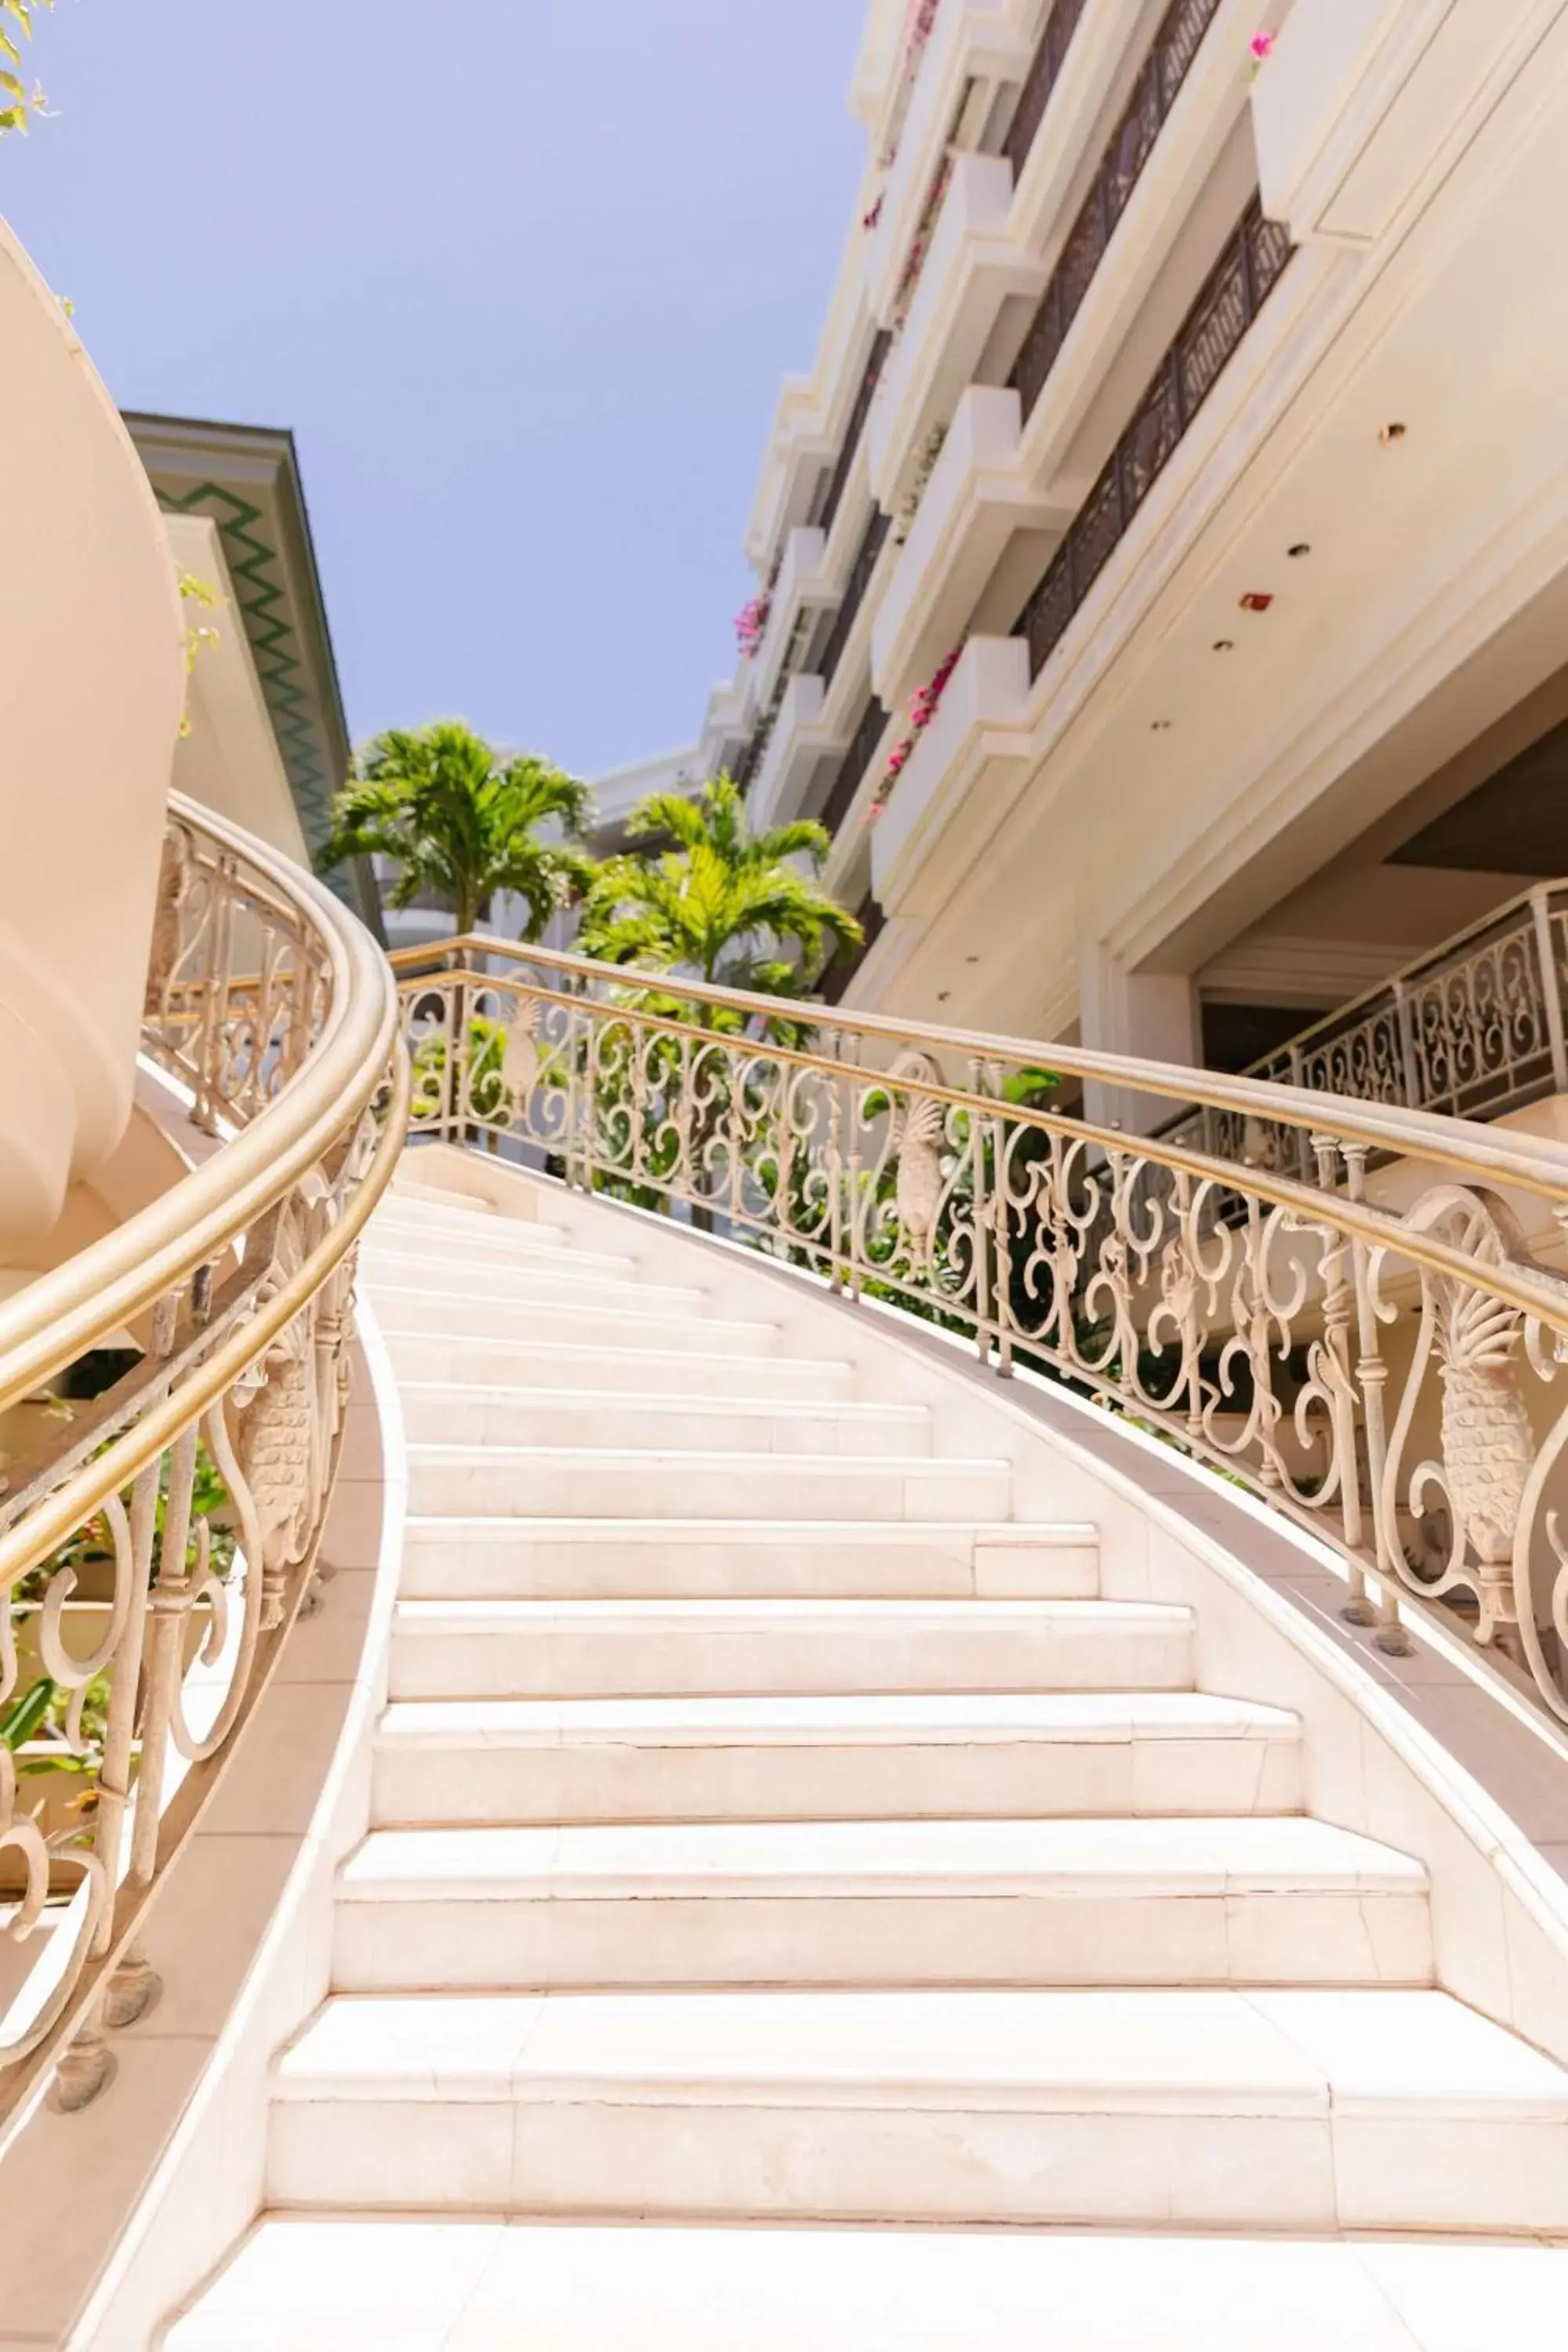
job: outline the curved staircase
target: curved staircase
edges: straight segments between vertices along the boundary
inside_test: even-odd
[[[368,1836],[342,1874],[331,1998],[276,2065],[266,2218],[167,2339],[174,2352],[284,2352],[351,2347],[825,2352],[1089,2352],[1089,2347],[1384,2351],[1558,2341],[1562,2269],[1544,2241],[1568,2232],[1568,2073],[1438,1987],[1423,1864],[1306,1811],[1302,1725],[1284,1708],[1198,1687],[1191,1609],[1102,1592],[1097,1527],[1021,1509],[1006,1414],[975,1452],[973,1387],[937,1366],[921,1395],[884,1395],[844,1313],[806,1297],[788,1327],[726,1303],[725,1254],[665,1232],[653,1265],[637,1217],[515,1177],[512,1214],[418,1183],[416,1160],[372,1225],[363,1280],[396,1369],[408,1441],[410,1515]]]

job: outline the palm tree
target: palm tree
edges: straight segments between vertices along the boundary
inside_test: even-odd
[[[584,952],[609,961],[696,973],[705,982],[767,994],[803,993],[815,983],[836,949],[860,944],[862,927],[816,880],[832,844],[826,828],[807,819],[752,833],[740,788],[728,774],[720,774],[691,799],[676,793],[655,793],[634,811],[627,832],[650,848],[608,859],[598,868],[585,899],[580,941]],[[661,852],[650,845],[661,840],[674,845]]]
[[[556,909],[585,888],[594,866],[574,842],[591,818],[591,800],[586,786],[535,754],[505,757],[459,720],[441,720],[416,730],[393,729],[376,737],[355,760],[355,773],[332,803],[333,831],[320,857],[329,869],[360,856],[385,855],[400,868],[389,903],[405,908],[422,894],[437,893],[453,908],[458,937],[473,931],[496,891],[520,896],[528,905],[527,940],[538,940]],[[539,831],[553,819],[563,837],[543,842]]]

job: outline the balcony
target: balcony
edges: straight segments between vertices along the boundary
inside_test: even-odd
[[[786,684],[749,794],[752,825],[757,830],[795,815],[817,759],[832,746],[834,739],[822,721],[826,689],[820,675],[793,676]]]
[[[888,331],[879,330],[873,341],[820,508],[814,519],[830,540],[858,450],[891,339]]]
[[[1034,53],[1012,24],[1010,9],[958,5],[957,0],[944,0],[921,59],[889,174],[882,192],[877,225],[868,236],[865,285],[868,306],[875,319],[892,320],[900,285],[942,155],[966,125],[973,131],[985,106],[984,86],[1024,81]]]
[[[887,362],[868,431],[868,478],[875,496],[891,512],[899,511],[919,451],[933,429],[950,420],[960,396],[974,378],[1002,306],[1011,297],[1038,297],[1046,276],[1040,261],[1007,236],[1013,193],[1011,168],[1004,157],[970,153],[953,158],[951,180],[909,313]]]
[[[772,592],[767,625],[755,656],[755,695],[764,709],[772,700],[783,676],[786,676],[797,662],[817,613],[832,605],[833,593],[825,573],[826,536],[822,529],[805,526],[791,530],[784,541],[780,566]]]
[[[818,819],[837,841],[858,796],[889,727],[889,714],[883,703],[873,695],[862,715],[849,746],[830,785]]]
[[[820,658],[819,667],[826,688],[831,689],[852,638],[858,641],[858,625],[888,536],[890,518],[875,507],[868,520],[851,567],[841,603]]]
[[[1031,677],[1038,674],[1122,539],[1290,258],[1292,251],[1286,230],[1265,219],[1254,197],[1148,388],[1141,404],[1074,521],[1060,550],[1020,614],[1017,628],[1028,642]]]
[[[902,706],[957,642],[1017,534],[1067,529],[1073,509],[1032,492],[1019,468],[1021,410],[1018,394],[1012,388],[973,385],[963,394],[881,601],[872,629],[872,674],[879,692],[891,707]]]
[[[1091,188],[1074,224],[1009,379],[1021,395],[1026,420],[1032,414],[1179,95],[1221,0],[1174,0],[1156,34],[1129,103],[1108,144]]]
[[[1011,166],[1015,184],[1020,179],[1065,65],[1088,0],[1054,0],[1024,83],[1002,151]]]
[[[1260,186],[1270,213],[1288,222],[1298,243],[1318,237],[1340,247],[1366,247],[1384,235],[1400,211],[1443,170],[1469,123],[1493,105],[1541,36],[1540,12],[1507,6],[1458,9],[1425,5],[1390,11],[1365,0],[1342,0],[1334,7],[1297,7],[1280,34],[1252,99]]]
[[[935,715],[918,740],[872,839],[873,888],[889,914],[932,917],[949,901],[984,835],[972,827],[967,856],[960,845],[961,820],[971,799],[984,790],[991,817],[1021,789],[1028,772],[1030,739],[1026,715],[1030,684],[1026,649],[1021,639],[973,636],[948,682]]]

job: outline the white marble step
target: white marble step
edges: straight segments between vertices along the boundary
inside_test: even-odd
[[[931,1410],[925,1404],[862,1404],[846,1400],[808,1400],[805,1397],[752,1397],[737,1385],[727,1397],[694,1397],[667,1387],[640,1397],[561,1387],[543,1396],[534,1388],[510,1388],[470,1381],[402,1381],[402,1410],[409,1438],[418,1444],[479,1444],[500,1446],[599,1446],[633,1451],[640,1446],[746,1454],[930,1454]]]
[[[676,1446],[510,1445],[492,1444],[409,1444],[408,1508],[417,1516],[589,1516],[612,1520],[657,1517],[782,1519],[1004,1519],[1009,1516],[1013,1472],[1005,1461],[943,1457],[790,1454],[737,1450],[721,1454]]]
[[[797,1822],[375,1832],[341,1873],[332,1985],[347,1992],[697,1986],[1430,1984],[1433,1971],[1426,1873],[1418,1862],[1314,1819]]]
[[[1304,1797],[1300,1721],[1275,1708],[1192,1692],[1093,1692],[1018,1696],[967,1693],[731,1698],[443,1701],[394,1703],[382,1718],[374,1764],[373,1817],[379,1825],[725,1821],[1282,1814],[1300,1809]]]
[[[736,1696],[760,1693],[991,1692],[1185,1689],[1193,1683],[1193,1613],[1180,1605],[1102,1601],[399,1601],[395,1621],[389,1681],[393,1698]]]
[[[584,1246],[558,1226],[492,1217],[476,1230],[448,1231],[433,1227],[426,1218],[400,1220],[383,1208],[376,1212],[366,1233],[364,1250],[371,1255],[414,1256],[423,1261],[434,1257],[468,1268],[514,1265],[560,1265],[624,1277],[635,1276],[639,1261],[631,1254]]]
[[[333,1998],[276,2065],[267,2191],[276,2204],[620,2216],[1037,2223],[1317,2231],[1348,2229],[1568,2233],[1568,2073],[1446,1994],[1428,1990],[1091,1990],[714,1992]]]
[[[641,1398],[667,1391],[684,1394],[784,1396],[817,1402],[848,1396],[856,1382],[855,1368],[849,1361],[763,1354],[747,1357],[647,1345],[628,1348],[609,1339],[595,1346],[523,1338],[491,1339],[456,1338],[391,1327],[384,1317],[382,1331],[400,1381],[458,1381],[536,1390],[594,1391]]]
[[[439,1249],[417,1255],[382,1247],[366,1252],[366,1277],[373,1294],[428,1291],[444,1297],[533,1303],[581,1302],[584,1307],[635,1307],[640,1311],[697,1316],[702,1312],[710,1294],[697,1286],[660,1283],[635,1275],[598,1271],[572,1258],[537,1263],[520,1257],[489,1264],[462,1261]]]
[[[931,1449],[931,1415],[926,1405],[755,1397],[736,1383],[727,1396],[692,1396],[669,1382],[642,1396],[557,1389],[546,1395],[534,1389],[467,1382],[404,1381],[399,1384],[407,1436],[414,1443],[580,1447],[852,1455],[927,1455]]]
[[[406,1523],[401,1587],[404,1597],[477,1599],[689,1597],[1089,1598],[1099,1591],[1099,1531],[1082,1523],[707,1520],[415,1517]]]
[[[267,2218],[165,2339],[165,2352],[1561,2352],[1568,2298],[1568,2249],[1533,2243],[1126,2233],[608,2226],[278,2214]]]
[[[778,1338],[776,1324],[690,1312],[676,1313],[578,1299],[526,1301],[492,1296],[462,1296],[442,1289],[395,1286],[382,1280],[368,1286],[380,1322],[403,1333],[479,1342],[514,1341],[658,1349],[668,1352],[753,1356],[770,1351]]]
[[[524,1220],[507,1220],[492,1204],[466,1191],[426,1180],[409,1172],[409,1163],[405,1160],[400,1167],[385,1197],[387,1207],[416,1202],[421,1216],[439,1213],[467,1218],[482,1217],[519,1223]]]

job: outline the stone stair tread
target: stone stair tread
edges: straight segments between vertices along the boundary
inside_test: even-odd
[[[999,1896],[1043,1892],[1189,1899],[1199,1894],[1425,1890],[1428,1878],[1421,1863],[1363,1836],[1306,1816],[1227,1818],[782,1822],[374,1831],[345,1865],[339,1883],[345,1900],[433,1902],[550,1895],[556,1899],[637,1895],[802,1896],[963,1892]]]
[[[737,1740],[875,1745],[1001,1740],[1093,1741],[1299,1738],[1301,1725],[1296,1715],[1265,1705],[1188,1691],[1096,1692],[1032,1694],[952,1693],[552,1699],[471,1699],[393,1702],[383,1716],[377,1737],[383,1745],[527,1746],[593,1739],[644,1745],[734,1744]]]
[[[1125,1990],[579,1993],[332,1997],[275,2064],[274,2096],[282,2101],[599,2101],[703,2104],[752,2098],[827,2107],[1005,2110],[1040,2115],[1454,2116],[1568,2124],[1568,2071],[1443,1991],[1337,1989],[1331,1990]]]
[[[792,1544],[829,1540],[848,1545],[974,1539],[991,1547],[1076,1549],[1099,1543],[1098,1528],[1087,1522],[835,1519],[622,1518],[541,1517],[532,1515],[410,1513],[405,1525],[411,1532],[459,1534],[512,1543],[580,1540],[602,1544],[611,1525],[616,1544],[651,1542]],[[867,1457],[854,1457],[855,1465],[864,1467]],[[818,1457],[841,1466],[840,1457]]]
[[[785,1421],[834,1419],[924,1426],[931,1422],[931,1407],[920,1403],[755,1395],[738,1386],[721,1398],[675,1391],[637,1398],[613,1390],[550,1388],[547,1391],[523,1385],[464,1381],[403,1378],[398,1384],[404,1397],[458,1398],[471,1403],[511,1404],[532,1411],[624,1409],[631,1405],[647,1415],[697,1413],[717,1419],[773,1415]],[[668,1360],[673,1366],[684,1360],[678,1357]]]
[[[166,2339],[165,2352],[487,2352],[502,2344],[523,2352],[1558,2352],[1568,2300],[1568,2250],[1548,2245],[1015,2230],[1007,2232],[632,2225],[268,2214]]]
[[[405,1337],[431,1337],[427,1330],[398,1320],[419,1302],[449,1303],[476,1317],[487,1310],[506,1322],[499,1337],[514,1336],[518,1309],[526,1307],[537,1317],[570,1313],[574,1327],[597,1322],[607,1326],[616,1341],[626,1332],[666,1333],[676,1324],[711,1335],[722,1332],[767,1342],[777,1338],[779,1326],[760,1319],[691,1313],[676,1316],[667,1310],[587,1298],[537,1300],[499,1297],[490,1292],[453,1294],[447,1286],[424,1287],[374,1281],[367,1286],[384,1327],[397,1329]],[[489,1332],[472,1330],[452,1336],[487,1346],[494,1343]]]
[[[588,1465],[718,1469],[731,1477],[752,1467],[777,1471],[782,1462],[778,1454],[736,1451],[717,1457],[709,1450],[658,1445],[647,1447],[505,1444],[429,1441],[412,1443],[407,1449],[410,1459],[461,1463],[504,1463],[526,1467],[558,1465],[587,1470]],[[782,1456],[792,1475],[832,1474],[836,1475],[868,1476],[880,1473],[921,1478],[1007,1475],[1012,1465],[1003,1457],[808,1454]]]
[[[947,1629],[970,1625],[994,1631],[1010,1622],[1024,1630],[1061,1623],[1076,1627],[1094,1624],[1116,1631],[1173,1630],[1191,1626],[1194,1612],[1184,1603],[1096,1599],[848,1598],[814,1595],[762,1598],[400,1599],[395,1606],[398,1624],[408,1631],[439,1630],[516,1632],[552,1623],[622,1630],[640,1622],[653,1628],[694,1631],[832,1630],[892,1626],[906,1620]]]
[[[366,1265],[367,1286],[372,1296],[433,1294],[464,1299],[495,1297],[506,1303],[531,1304],[543,1297],[589,1307],[638,1303],[663,1311],[700,1311],[710,1295],[698,1286],[662,1283],[634,1274],[602,1273],[575,1262],[535,1264],[521,1258],[495,1265],[458,1260],[440,1255],[426,1256],[392,1255],[383,1251],[373,1255]]]
[[[564,1370],[611,1355],[646,1370],[650,1380],[668,1371],[689,1373],[701,1366],[722,1367],[725,1374],[742,1381],[759,1365],[775,1373],[783,1361],[790,1364],[804,1381],[815,1377],[835,1380],[853,1376],[854,1366],[846,1359],[763,1356],[752,1359],[653,1348],[624,1348],[610,1342],[574,1344],[567,1341],[507,1338],[465,1340],[459,1338],[441,1339],[426,1331],[401,1327],[384,1315],[378,1318],[382,1336],[388,1341],[443,1347],[455,1356],[466,1348],[486,1357],[512,1356],[534,1365],[559,1365]]]
[[[377,1211],[366,1231],[365,1250],[372,1255],[447,1259],[452,1251],[474,1255],[458,1258],[458,1263],[531,1263],[537,1255],[567,1263],[634,1273],[641,1262],[631,1254],[583,1244],[560,1226],[492,1217],[470,1230],[445,1230],[435,1234],[421,1221],[400,1221],[388,1217],[384,1207]]]

